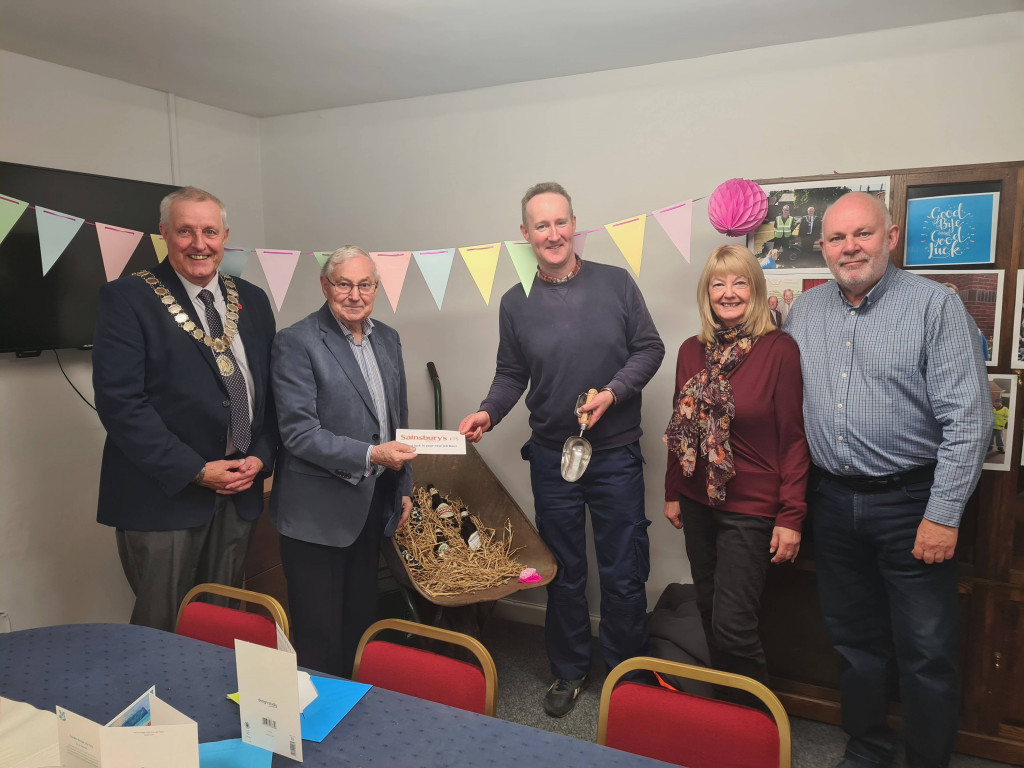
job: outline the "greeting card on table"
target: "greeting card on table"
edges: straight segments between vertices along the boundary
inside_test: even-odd
[[[300,712],[300,686],[295,652],[278,626],[278,648],[271,648],[235,639],[235,645],[242,741],[301,762],[303,758]]]
[[[199,768],[198,745],[198,727],[195,722],[159,698],[152,687],[103,727],[60,706],[56,707],[59,746],[62,765],[66,768],[136,768],[141,765],[151,768]]]

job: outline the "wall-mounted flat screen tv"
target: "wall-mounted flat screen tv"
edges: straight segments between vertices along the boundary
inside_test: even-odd
[[[88,348],[92,346],[98,291],[107,279],[94,223],[98,222],[145,233],[122,274],[153,267],[158,261],[149,235],[158,233],[160,200],[176,186],[0,162],[0,195],[83,219],[85,222],[55,264],[43,275],[36,213],[31,207],[24,211],[0,246],[0,353],[34,354],[46,349]]]

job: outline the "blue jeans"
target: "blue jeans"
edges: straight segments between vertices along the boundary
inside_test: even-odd
[[[555,557],[559,571],[549,585],[545,626],[546,647],[553,677],[575,681],[589,673],[591,664],[590,616],[586,596],[587,575],[586,508],[590,511],[601,589],[599,638],[604,660],[609,670],[625,659],[648,653],[647,605],[645,585],[650,571],[649,543],[644,505],[643,461],[638,442],[624,447],[595,452],[584,475],[573,484],[560,477],[561,450],[547,448],[530,441],[523,446],[522,457],[530,462],[537,526],[540,535]]]
[[[898,670],[908,768],[948,765],[956,735],[959,715],[959,615],[956,559],[930,565],[913,558],[912,551],[930,492],[931,480],[873,493],[855,492],[827,477],[811,478],[807,503],[813,518],[819,598],[831,641],[842,658],[841,695],[843,729],[850,735],[845,757],[856,765],[888,765],[894,752],[895,738],[887,723],[887,665],[894,653]]]

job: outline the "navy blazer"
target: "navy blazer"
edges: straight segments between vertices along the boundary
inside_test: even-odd
[[[218,371],[212,350],[181,329],[145,280],[131,274],[106,284],[100,291],[93,354],[93,381],[97,412],[107,432],[102,461],[97,519],[100,523],[134,531],[177,530],[203,525],[212,517],[216,492],[191,483],[205,462],[224,459],[230,419],[230,401],[225,381]],[[265,467],[248,490],[233,496],[238,513],[246,520],[256,519],[262,511],[263,479],[272,473],[279,440],[269,379],[271,347],[276,324],[267,296],[260,288],[235,277],[241,307],[238,324],[254,386],[252,441],[248,454],[259,458]],[[151,270],[201,328],[196,309],[167,259]]]
[[[367,447],[394,440],[395,429],[408,427],[406,380],[399,333],[380,321],[374,321],[370,342],[385,388],[390,434],[380,436],[376,408],[349,343],[326,301],[321,309],[279,333],[273,345],[272,380],[282,444],[271,497],[270,516],[280,533],[295,539],[342,548],[352,544],[365,525],[376,483],[385,483],[381,496],[385,501],[385,536],[392,536],[401,516],[401,497],[411,495],[413,469],[407,462],[401,471],[386,470],[378,477],[364,477]]]

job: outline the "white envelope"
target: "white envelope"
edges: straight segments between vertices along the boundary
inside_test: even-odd
[[[242,741],[301,762],[303,758],[299,698],[299,679],[295,652],[278,626],[278,650],[236,639],[235,645]]]
[[[431,430],[397,429],[395,439],[414,448],[418,454],[465,455],[466,451],[465,436],[454,430]]]
[[[159,698],[153,686],[103,727],[61,707],[57,707],[58,735],[62,764],[66,768],[199,768],[198,745],[198,727],[195,722]]]

